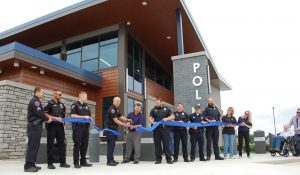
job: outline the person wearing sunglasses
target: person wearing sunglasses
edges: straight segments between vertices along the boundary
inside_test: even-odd
[[[54,160],[53,159],[54,151],[53,153],[54,145],[54,140],[56,139],[58,147],[59,156],[60,162],[60,167],[67,168],[71,167],[69,166],[71,165],[66,164],[66,151],[65,138],[64,123],[62,122],[62,118],[65,118],[66,114],[66,109],[65,104],[61,102],[62,92],[59,90],[54,90],[52,94],[52,99],[47,102],[47,104],[44,109],[45,115],[55,121],[57,121],[47,124],[46,123],[47,133],[47,157],[48,169],[53,169],[57,168],[53,165]]]
[[[239,125],[238,130],[238,142],[239,158],[242,158],[243,144],[243,138],[245,141],[245,145],[246,149],[247,157],[250,158],[250,147],[249,143],[250,133],[249,134],[251,127],[252,129],[252,122],[251,113],[248,109],[244,114],[243,116],[239,117],[238,122]]]
[[[296,112],[296,116],[292,117],[289,123],[289,129],[292,125],[294,128],[295,135],[296,147],[296,152],[295,156],[298,157],[300,156],[300,108],[298,108]]]

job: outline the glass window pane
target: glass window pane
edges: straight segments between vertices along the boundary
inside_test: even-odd
[[[82,68],[89,71],[93,71],[98,70],[98,59],[92,59],[94,60],[90,60],[82,62]]]
[[[133,61],[129,56],[128,59],[128,67],[127,65],[128,71],[128,77],[127,75],[128,83],[128,89],[133,90]]]
[[[56,58],[59,59],[60,59],[60,53],[56,53],[58,54],[51,55],[51,56]]]
[[[99,45],[100,44],[97,43],[93,44],[87,45],[82,48],[82,61],[89,60],[89,59],[98,58],[98,56],[99,48],[98,50]]]
[[[127,104],[128,102],[127,107],[128,108],[127,111],[128,113],[133,112],[134,107],[134,103],[133,99],[129,98],[128,99]]]
[[[69,44],[67,46],[67,55],[78,52],[82,51],[81,50],[81,42],[77,42]]]
[[[116,32],[110,32],[112,33],[108,33],[100,36],[100,43],[101,47],[103,45],[105,45],[118,42],[118,33]]]
[[[81,57],[81,52],[77,52],[77,53],[67,55],[67,58],[66,62],[74,65],[75,66],[80,67]]]
[[[142,76],[140,74],[136,74],[135,72],[134,77],[134,91],[138,93],[142,94]]]
[[[160,67],[162,66],[156,66],[156,83],[157,83],[163,86],[164,84],[164,70]]]
[[[103,46],[100,47],[100,69],[104,69],[112,67],[116,67],[117,66],[118,54],[118,45],[116,42],[115,44],[111,44]]]
[[[133,56],[133,42],[130,38],[128,41],[128,56],[134,57]]]

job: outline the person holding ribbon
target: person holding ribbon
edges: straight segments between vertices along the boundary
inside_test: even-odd
[[[227,114],[221,118],[221,121],[225,123],[226,125],[224,126],[222,131],[224,144],[224,149],[223,154],[224,152],[224,158],[227,159],[228,151],[228,147],[229,149],[229,154],[230,154],[229,158],[232,159],[234,158],[233,153],[235,137],[235,127],[237,124],[236,118],[234,116],[233,117],[234,111],[233,107],[229,107],[227,110]]]
[[[73,154],[74,168],[89,167],[93,166],[92,165],[92,164],[86,162],[86,155],[88,147],[89,139],[89,133],[90,123],[72,123],[73,135],[73,139],[74,145]],[[87,99],[87,93],[82,91],[79,94],[79,98],[76,102],[71,105],[71,118],[90,119],[91,117],[91,113],[90,109],[86,103]],[[80,165],[79,162],[79,153],[81,157],[80,161]]]
[[[219,127],[217,126],[208,126],[210,127],[206,127],[206,131],[207,147],[207,160],[210,160],[212,151],[211,150],[211,145],[213,141],[213,146],[215,158],[215,160],[224,160],[224,158],[219,155],[219,144],[218,146],[219,138]],[[207,106],[203,112],[203,113],[205,116],[205,120],[210,123],[211,122],[219,122],[221,116],[219,111],[217,107],[216,107],[212,98],[209,98],[207,104]]]
[[[239,125],[238,130],[238,144],[239,144],[238,148],[239,152],[239,158],[242,158],[243,143],[243,139],[245,140],[245,144],[246,148],[247,157],[250,158],[250,147],[249,142],[250,132],[249,134],[251,127],[252,129],[252,123],[251,112],[249,110],[245,111],[245,112],[243,116],[239,117],[238,122]]]
[[[131,122],[133,120],[125,118],[121,113],[119,109],[120,103],[121,103],[121,99],[118,97],[114,97],[113,101],[113,105],[111,105],[107,111],[107,115],[106,124],[109,129],[117,131],[118,129],[118,125],[125,126],[123,127],[128,127],[132,126],[127,122]],[[105,131],[104,134],[106,136],[107,142],[107,166],[118,166],[116,165],[120,162],[116,162],[113,155],[115,146],[115,142],[117,138],[117,136],[113,134],[113,133],[109,131]]]
[[[187,128],[185,127],[180,127],[176,126],[178,127],[173,127],[174,133],[174,158],[173,162],[177,162],[178,160],[179,148],[179,144],[181,140],[182,147],[182,151],[184,160],[184,162],[189,162],[187,148]],[[175,113],[174,111],[175,121],[185,123],[189,122],[189,115],[185,112],[184,111],[184,107],[182,103],[178,103],[177,106],[177,110]]]
[[[173,163],[170,152],[169,139],[169,127],[164,125],[159,125],[153,132],[155,151],[156,159],[155,164],[160,164],[162,160],[162,156],[163,150],[161,146],[161,143],[163,143],[164,153],[165,151],[166,159],[168,164],[173,164]],[[162,105],[161,98],[157,98],[155,101],[155,106],[151,111],[149,116],[148,119],[151,124],[155,124],[156,122],[163,121],[169,121],[174,120],[174,116],[171,110],[166,106]]]
[[[191,146],[190,161],[192,162],[195,160],[196,148],[198,142],[199,151],[199,155],[200,161],[206,161],[206,160],[204,156],[204,127],[193,127],[189,128]],[[200,123],[204,124],[206,123],[204,113],[203,115],[202,110],[200,104],[198,104],[194,106],[195,112],[189,116],[189,119],[191,123]]]

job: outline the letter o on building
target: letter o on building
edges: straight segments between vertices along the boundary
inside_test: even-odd
[[[201,77],[199,76],[195,76],[193,79],[193,85],[196,86],[200,86],[201,85],[203,81]]]

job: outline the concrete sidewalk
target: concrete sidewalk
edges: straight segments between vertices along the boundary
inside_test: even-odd
[[[290,175],[298,175],[300,172],[300,158],[288,157],[288,158],[279,156],[273,157],[268,154],[264,155],[252,155],[251,159],[246,158],[238,159],[231,159],[220,161],[212,160],[208,162],[200,162],[197,158],[195,162],[186,163],[181,160],[178,162],[171,165],[165,163],[164,160],[162,164],[156,165],[152,162],[141,162],[137,165],[132,164],[132,162],[125,164],[121,164],[116,167],[110,167],[106,166],[105,156],[100,156],[100,163],[93,163],[93,167],[77,169],[73,168],[73,164],[69,169],[59,168],[59,164],[55,164],[57,169],[53,170],[48,170],[46,164],[38,165],[43,168],[39,172],[33,174],[50,175],[115,175],[130,175],[134,174],[143,175],[172,175],[182,174],[197,175],[201,174],[210,175],[249,175],[283,175],[281,174]],[[31,174],[23,172],[23,168],[24,160],[0,160],[0,174],[10,175]],[[123,158],[119,156],[115,159],[120,162]],[[72,159],[68,156],[68,163],[72,164]]]

